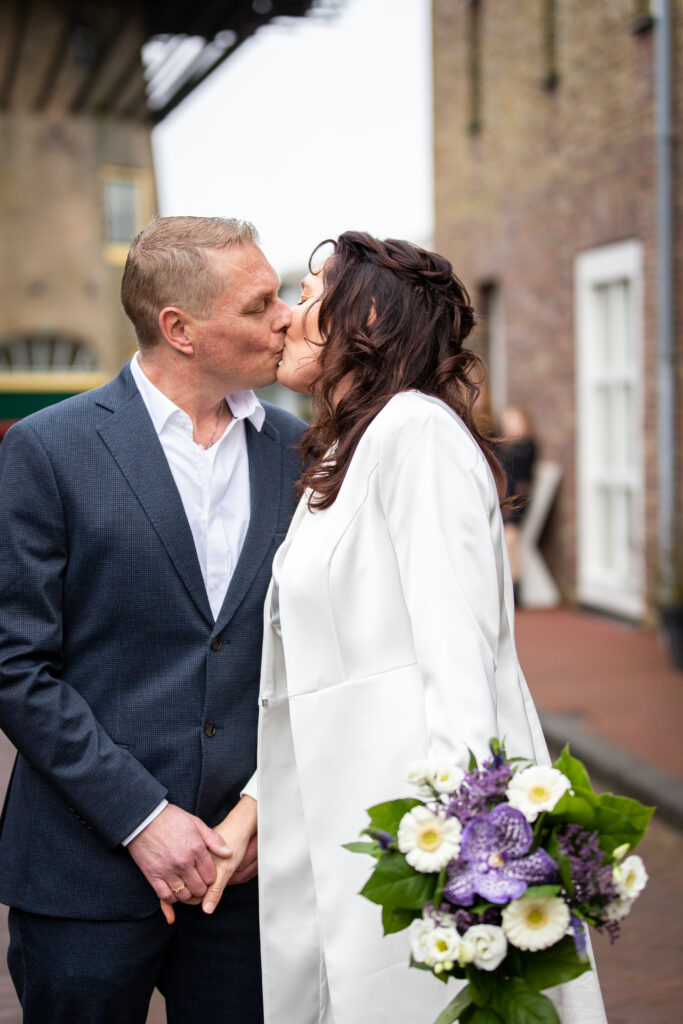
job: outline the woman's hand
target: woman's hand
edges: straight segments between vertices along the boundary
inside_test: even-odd
[[[212,856],[216,870],[216,878],[213,884],[209,886],[203,897],[182,901],[187,905],[195,905],[201,902],[204,913],[213,913],[223,894],[225,887],[229,884],[242,884],[257,875],[257,803],[252,797],[244,795],[236,806],[214,830],[218,833],[232,852],[232,856],[228,857]],[[161,909],[168,923],[172,924],[175,920],[175,914],[172,903],[161,900]]]

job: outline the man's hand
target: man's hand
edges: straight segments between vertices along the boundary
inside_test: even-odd
[[[213,854],[217,863],[232,862],[232,852],[222,837],[203,823],[200,819],[170,803],[145,829],[128,844],[127,849],[161,900],[171,903],[180,900],[184,902],[203,897],[216,880],[216,869]],[[172,891],[181,888],[180,894]]]
[[[219,855],[214,855],[215,875],[202,897],[187,898],[184,902],[191,904],[202,903],[202,909],[207,913],[212,913],[222,898],[225,887],[229,884],[238,884],[248,881],[257,874],[257,828],[256,801],[248,796],[243,796],[240,801],[215,830],[226,842],[233,854],[229,859]],[[161,908],[168,923],[172,924],[175,919],[175,914],[170,900],[161,899]]]

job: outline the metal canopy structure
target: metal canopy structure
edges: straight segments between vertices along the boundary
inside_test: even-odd
[[[0,111],[16,109],[39,112],[53,109],[62,113],[111,115],[159,123],[262,25],[310,15],[327,17],[340,5],[336,0],[132,0],[0,0]]]

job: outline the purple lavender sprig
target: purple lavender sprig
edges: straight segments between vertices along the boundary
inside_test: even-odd
[[[604,864],[605,855],[599,846],[599,836],[597,832],[590,832],[579,825],[569,823],[557,829],[556,836],[559,850],[569,863],[573,888],[572,902],[602,909],[619,898],[610,864]]]
[[[486,813],[498,804],[504,802],[506,790],[514,771],[514,766],[502,760],[500,755],[495,755],[486,761],[482,765],[466,773],[458,790],[446,808],[446,817],[458,817],[463,827],[479,815]]]

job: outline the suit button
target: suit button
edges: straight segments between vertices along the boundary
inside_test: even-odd
[[[210,646],[213,651],[220,651],[222,644],[221,637],[214,637],[211,642]]]
[[[210,738],[214,736],[216,731],[215,723],[209,721],[205,723],[204,730],[205,735]]]

